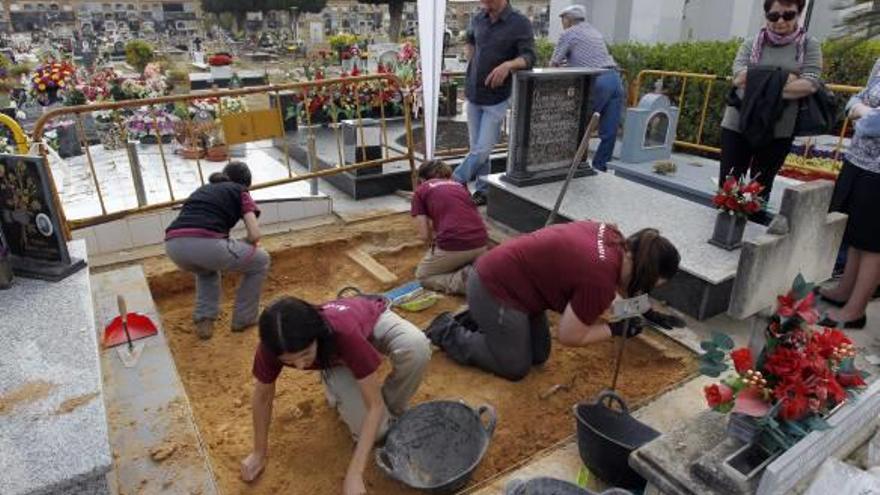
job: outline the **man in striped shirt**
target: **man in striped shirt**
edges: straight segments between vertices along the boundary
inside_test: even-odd
[[[580,5],[573,5],[563,10],[560,15],[564,31],[560,37],[551,60],[551,66],[583,67],[608,70],[595,81],[590,101],[594,112],[599,112],[601,116],[599,131],[601,142],[593,158],[593,166],[599,170],[606,171],[608,162],[612,157],[618,128],[624,103],[625,93],[615,60],[610,54],[602,34],[586,21],[586,9]]]

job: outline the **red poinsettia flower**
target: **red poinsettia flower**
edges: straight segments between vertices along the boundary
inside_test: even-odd
[[[802,357],[801,353],[795,350],[780,346],[775,348],[773,352],[768,356],[764,365],[765,370],[783,379],[794,376],[800,372],[802,368]]]
[[[818,315],[814,308],[815,293],[810,292],[805,298],[799,301],[795,300],[792,294],[778,297],[779,306],[778,313],[785,318],[791,318],[795,316],[800,316],[807,324],[815,324],[818,319]]]
[[[809,411],[809,390],[799,378],[789,377],[776,386],[774,390],[774,396],[782,402],[782,406],[780,410],[780,416],[784,419],[796,421],[802,419]]]
[[[827,328],[821,332],[814,332],[811,336],[810,344],[814,346],[819,354],[824,358],[828,359],[832,357],[834,350],[845,344],[852,344],[852,342],[841,330]]]
[[[749,370],[754,369],[754,360],[751,352],[749,348],[740,348],[731,352],[731,357],[734,363],[736,371],[741,374],[743,374]]]
[[[715,408],[733,401],[733,390],[728,386],[724,384],[713,384],[708,386],[704,387],[704,393],[708,404],[711,408]]]

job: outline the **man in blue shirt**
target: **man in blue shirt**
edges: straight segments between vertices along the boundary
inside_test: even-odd
[[[454,173],[455,180],[464,184],[476,178],[476,190],[472,198],[477,205],[485,205],[487,184],[485,179],[490,169],[489,157],[500,136],[502,123],[507,111],[512,88],[512,72],[531,68],[536,60],[533,30],[529,20],[510,6],[508,0],[480,0],[483,8],[473,19],[467,34],[467,47],[468,65],[465,86],[470,147],[469,153]]]
[[[601,142],[593,158],[593,167],[606,172],[608,162],[612,157],[625,97],[622,81],[617,70],[617,64],[610,54],[602,34],[586,21],[586,9],[580,5],[573,5],[563,10],[560,14],[562,25],[565,30],[560,37],[551,60],[551,66],[583,67],[608,70],[598,77],[594,84],[591,99],[593,111],[600,113],[599,135]]]

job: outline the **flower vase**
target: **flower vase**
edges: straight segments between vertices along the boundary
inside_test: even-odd
[[[731,251],[741,247],[745,229],[748,218],[726,212],[719,212],[717,216],[713,235],[709,243],[718,247]]]
[[[732,413],[728,415],[727,436],[735,438],[747,444],[756,440],[760,434],[762,429],[758,423],[757,418],[739,413]]]

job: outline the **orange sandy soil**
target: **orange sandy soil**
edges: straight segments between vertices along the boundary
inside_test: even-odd
[[[252,390],[251,365],[258,336],[255,327],[237,335],[227,330],[237,276],[225,277],[222,313],[212,340],[203,342],[194,335],[190,318],[193,302],[193,278],[175,270],[162,258],[144,263],[167,336],[200,429],[208,447],[214,471],[224,494],[338,494],[353,446],[345,427],[326,403],[318,374],[286,370],[279,379],[270,436],[270,459],[264,474],[250,486],[239,480],[239,462],[250,452],[252,439],[250,397]],[[438,350],[433,356],[427,376],[414,399],[416,403],[434,399],[461,398],[472,405],[491,404],[498,410],[498,425],[493,441],[470,486],[503,472],[575,433],[571,405],[591,397],[610,384],[614,346],[608,342],[582,349],[564,348],[555,343],[549,362],[516,384],[474,369],[458,366]],[[424,249],[415,241],[416,234],[405,214],[352,224],[337,224],[267,239],[263,244],[272,254],[272,269],[264,289],[264,304],[288,293],[315,302],[332,299],[343,286],[355,285],[366,291],[388,290],[344,254],[347,249],[361,246],[404,281],[410,280]],[[648,334],[629,343],[618,388],[631,404],[639,404],[688,378],[697,368],[690,352],[656,335]],[[383,475],[371,462],[365,477],[370,494],[415,493]],[[458,309],[464,300],[447,296],[425,312],[403,314],[422,329],[440,312]],[[544,400],[539,397],[553,385],[574,382],[570,390],[562,390]]]

